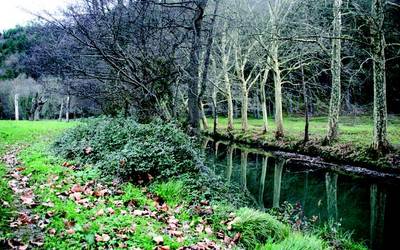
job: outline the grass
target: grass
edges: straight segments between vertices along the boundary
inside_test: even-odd
[[[155,183],[155,185],[150,186],[150,189],[156,194],[162,198],[169,204],[173,206],[177,206],[181,201],[189,199],[185,195],[186,191],[185,193],[184,185],[183,181],[176,180],[172,180],[164,183]]]
[[[10,121],[0,120],[0,158],[8,150],[19,145],[28,144],[32,143],[44,137],[52,137],[61,132],[66,128],[73,127],[76,123],[73,122],[69,123],[63,123],[55,121],[39,121],[35,122],[25,121]],[[0,162],[0,204],[1,202],[0,211],[0,241],[5,236],[12,232],[8,226],[9,221],[14,214],[15,213],[13,203],[14,198],[12,191],[8,186],[7,171],[6,166]]]
[[[373,133],[373,119],[365,116],[355,117],[346,116],[339,119],[339,134],[338,143],[349,143],[351,144],[365,147],[371,145]],[[300,117],[285,117],[284,120],[285,136],[287,140],[293,140],[298,141],[302,139],[304,135],[304,118]],[[311,139],[322,139],[326,135],[327,129],[327,117],[311,117],[309,130]],[[389,116],[388,125],[388,140],[395,145],[400,146],[400,117],[396,116]],[[259,133],[262,131],[263,123],[262,119],[249,118],[249,133]],[[273,119],[268,119],[269,129],[270,132],[265,135],[264,140],[274,140],[275,123]],[[225,130],[227,126],[227,117],[219,117],[219,129]],[[241,130],[241,119],[234,119],[234,130],[239,131]],[[208,122],[210,126],[213,124],[211,118],[209,118]]]
[[[322,240],[317,238],[314,236],[307,235],[303,235],[298,233],[292,233],[284,240],[278,243],[276,243],[270,242],[263,246],[255,248],[258,250],[320,250],[329,249],[326,245]]]
[[[74,126],[78,123],[74,122],[69,122],[69,123],[54,121],[16,121],[0,120],[0,154],[4,153],[7,149],[9,147],[13,145],[18,144],[30,143],[34,142],[40,138],[47,137],[52,137],[66,129]]]
[[[236,212],[237,216],[232,222],[232,228],[241,233],[241,237],[240,242],[248,249],[254,249],[257,243],[269,241],[273,241],[278,242],[283,240],[288,237],[290,231],[289,227],[278,221],[276,218],[269,214],[259,211],[252,209],[246,208],[242,208]]]

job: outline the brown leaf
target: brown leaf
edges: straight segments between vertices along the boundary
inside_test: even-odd
[[[82,192],[83,192],[83,188],[79,185],[81,184],[76,184],[74,185],[73,185],[70,191],[73,193]]]
[[[97,234],[95,236],[96,241],[99,242],[106,242],[110,240],[110,236],[107,234],[102,234],[101,236]]]
[[[241,235],[238,231],[237,235],[236,233],[232,240],[233,243],[237,243],[239,240],[241,236]]]
[[[80,192],[76,192],[71,194],[70,193],[69,198],[74,200],[77,201],[81,200],[81,193]]]
[[[154,236],[153,239],[154,243],[155,241],[157,245],[159,245],[163,243],[164,241],[162,236],[158,235],[159,236]]]
[[[104,210],[102,209],[101,209],[97,211],[95,215],[97,216],[95,217],[102,216],[104,215]]]
[[[102,189],[104,190],[98,190],[93,193],[93,195],[97,197],[101,197],[105,196],[106,193],[107,195],[108,190],[106,189]]]
[[[171,234],[169,235],[177,237],[182,237],[183,236],[183,232],[181,231],[177,231],[173,230],[168,232]]]
[[[205,232],[209,235],[211,235],[213,232],[210,226],[206,226],[205,228]]]
[[[204,225],[202,224],[198,224],[196,227],[196,231],[199,233],[203,232],[204,228]]]
[[[114,214],[116,212],[111,208],[107,208],[107,212],[110,214]]]

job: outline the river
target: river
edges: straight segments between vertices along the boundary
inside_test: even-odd
[[[284,159],[275,157],[269,152],[256,149],[241,147],[222,142],[215,143],[209,140],[205,145],[208,165],[217,175],[222,176],[225,181],[234,183],[249,191],[260,209],[266,209],[280,206],[286,202],[301,210],[301,215],[310,218],[314,218],[320,225],[325,224],[329,221],[339,224],[343,230],[351,232],[354,240],[363,241],[372,249],[389,249],[398,244],[398,228],[400,224],[400,209],[399,184],[387,183],[383,180],[370,179],[363,177],[343,175],[330,170],[322,169],[309,169],[306,165],[302,167],[288,165]]]

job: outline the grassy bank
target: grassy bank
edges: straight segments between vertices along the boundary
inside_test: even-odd
[[[140,185],[138,179],[134,182],[123,182],[103,179],[98,168],[90,163],[83,165],[75,161],[68,161],[50,153],[50,146],[57,135],[66,128],[75,125],[53,122],[26,122],[18,124],[7,122],[0,121],[0,130],[2,135],[6,135],[2,145],[3,149],[9,149],[24,146],[16,155],[20,163],[10,166],[2,165],[1,182],[4,193],[0,197],[2,204],[9,203],[7,207],[9,216],[1,219],[2,232],[0,239],[6,248],[6,240],[14,246],[50,249],[111,249],[214,249],[218,247],[222,249],[329,249],[329,242],[311,232],[295,232],[286,224],[279,221],[272,215],[248,208],[237,208],[230,205],[228,200],[220,199],[198,200],[200,196],[193,196],[193,191],[185,185],[184,176],[149,182],[145,185]],[[346,239],[345,249],[363,249],[363,247]]]
[[[373,121],[371,117],[341,117],[339,127],[339,139],[330,146],[323,146],[322,142],[326,133],[327,123],[327,117],[314,117],[310,118],[310,125],[309,129],[310,141],[306,144],[301,143],[304,137],[304,119],[301,117],[288,117],[284,118],[285,136],[282,140],[277,141],[274,136],[275,126],[273,119],[269,119],[269,132],[262,134],[263,121],[260,119],[249,118],[249,131],[245,132],[241,131],[240,119],[234,119],[234,130],[230,133],[226,133],[227,121],[226,117],[219,117],[218,133],[223,137],[233,139],[239,142],[250,144],[255,144],[261,147],[268,147],[315,156],[320,156],[328,161],[339,162],[343,162],[372,167],[395,167],[399,165],[400,135],[400,117],[396,116],[390,116],[388,123],[388,139],[393,147],[393,151],[384,156],[376,154],[369,149],[372,143]],[[208,131],[212,132],[213,119],[208,119],[210,127]]]

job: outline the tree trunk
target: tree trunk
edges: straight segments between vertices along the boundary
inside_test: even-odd
[[[208,130],[208,123],[206,115],[205,116],[204,106],[203,102],[200,101],[200,107],[201,117],[202,125],[204,130]]]
[[[15,114],[15,120],[18,121],[19,119],[19,94],[15,94],[14,98]]]
[[[263,81],[260,81],[260,91],[262,112],[263,122],[263,133],[267,133],[268,129],[268,118],[267,103],[265,89],[265,85],[267,81],[269,72],[269,69],[265,69]]]
[[[274,73],[275,105],[275,118],[276,128],[275,137],[278,139],[283,137],[284,135],[283,120],[282,97],[282,90],[281,73],[279,67],[279,59],[278,50],[279,48],[277,39],[276,37],[272,43],[272,53],[273,69]]]
[[[189,76],[188,83],[188,97],[189,119],[189,132],[194,135],[200,135],[200,121],[199,98],[199,73],[201,45],[201,31],[205,8],[207,4],[207,0],[196,0],[196,8],[193,19],[193,35],[192,46],[190,54],[190,61],[189,66],[187,70]]]
[[[326,141],[328,144],[337,138],[338,134],[338,124],[340,112],[341,96],[341,40],[337,38],[341,37],[341,12],[342,0],[334,0],[333,14],[334,18],[333,23],[333,35],[334,39],[332,41],[332,55],[331,62],[332,82],[331,95],[330,102],[328,128],[328,132],[326,137]]]
[[[222,67],[225,86],[226,95],[226,99],[228,108],[227,112],[228,118],[227,130],[232,132],[233,128],[233,121],[234,111],[232,93],[232,89],[230,80],[229,75],[228,63],[229,61],[229,55],[226,47],[227,45],[226,35],[224,31],[221,38],[222,63]]]
[[[64,106],[64,98],[62,98],[61,101],[60,109],[59,116],[58,120],[61,121],[62,121],[62,118]]]
[[[217,98],[217,88],[214,84],[212,94],[213,115],[213,132],[215,136],[218,128],[218,115]]]
[[[214,37],[214,30],[216,19],[216,15],[217,17],[220,1],[218,0],[215,3],[215,5],[213,15],[211,19],[211,26],[208,35],[207,41],[206,50],[204,58],[204,67],[202,72],[201,89],[199,97],[199,101],[201,102],[201,99],[205,92],[207,84],[208,78],[208,73],[211,60],[211,54]]]
[[[247,86],[246,84],[242,84],[242,98],[241,117],[241,123],[242,131],[244,131],[244,132],[248,130],[248,95]]]
[[[37,92],[33,98],[32,97],[32,102],[31,107],[29,113],[29,120],[32,121],[34,120],[34,115],[37,108],[38,102],[38,94]]]
[[[302,73],[302,78],[303,96],[304,101],[305,117],[305,121],[304,138],[304,143],[308,141],[309,141],[309,122],[308,105],[307,88],[305,80],[304,72],[304,68],[302,65],[301,69]]]
[[[66,122],[69,122],[70,108],[70,96],[68,95],[66,99],[66,117],[65,115],[66,119]]]
[[[386,150],[388,146],[387,135],[387,114],[386,91],[386,79],[385,56],[385,41],[383,25],[384,23],[384,12],[385,0],[373,0],[372,3],[371,13],[373,17],[371,28],[372,44],[373,68],[374,94],[374,107],[373,114],[374,118],[373,147],[374,149],[381,152]]]

